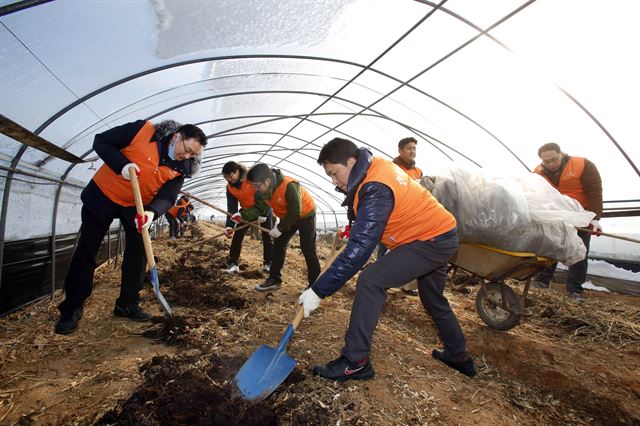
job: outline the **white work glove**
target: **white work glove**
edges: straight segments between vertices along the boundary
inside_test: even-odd
[[[130,167],[134,167],[136,171],[136,175],[139,176],[140,174],[140,168],[134,163],[127,163],[122,169],[121,174],[123,178],[127,180],[131,180],[130,171]]]
[[[261,223],[262,223],[266,222],[267,218],[268,217],[263,216],[259,216],[258,218],[258,222]]]
[[[599,223],[599,220],[595,219],[594,219],[589,223],[588,227],[590,234],[598,236],[602,235],[602,228]]]
[[[234,213],[231,217],[231,220],[235,222],[237,224],[241,223],[241,215],[238,211],[238,213]]]
[[[282,232],[275,226],[274,228],[270,230],[269,235],[273,238],[275,239],[280,237],[282,234]]]
[[[136,212],[135,223],[136,227],[139,233],[141,233],[143,229],[148,229],[152,222],[154,218],[154,213],[151,211],[144,211],[142,215]]]
[[[227,238],[231,238],[234,232],[234,229],[230,227],[225,227],[224,232],[224,233]]]
[[[301,294],[299,298],[298,303],[303,305],[304,313],[305,318],[309,316],[311,312],[318,308],[322,299],[310,288],[308,288]]]

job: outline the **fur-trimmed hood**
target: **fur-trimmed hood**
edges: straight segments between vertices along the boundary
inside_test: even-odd
[[[173,120],[165,120],[158,123],[154,123],[155,130],[154,139],[158,141],[161,159],[161,163],[165,164],[182,173],[185,178],[191,178],[197,176],[201,168],[202,161],[205,149],[202,149],[199,155],[194,156],[187,160],[177,161],[171,160],[168,156],[168,149],[170,141],[173,136],[182,125],[182,124]]]

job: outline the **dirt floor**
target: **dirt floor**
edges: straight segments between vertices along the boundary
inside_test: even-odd
[[[374,338],[372,361],[377,374],[373,381],[334,383],[312,376],[309,368],[339,356],[356,282],[352,280],[300,325],[286,351],[299,363],[287,380],[266,400],[252,406],[234,397],[233,380],[237,371],[260,344],[275,346],[297,310],[296,299],[305,286],[307,269],[296,241],[289,248],[282,289],[265,296],[252,288],[266,278],[261,271],[261,243],[246,236],[239,275],[222,275],[230,243],[225,237],[214,238],[222,229],[213,223],[198,223],[186,238],[153,241],[164,295],[176,312],[175,322],[167,323],[149,288],[143,292],[143,306],[156,315],[152,323],[137,323],[111,315],[119,289],[119,265],[105,264],[97,270],[95,291],[87,303],[79,331],[65,337],[53,333],[60,293],[54,302],[44,301],[0,320],[0,424],[133,424],[137,425],[202,424],[366,425],[425,424],[465,425],[616,424],[640,425],[640,298],[587,291],[587,303],[572,304],[563,296],[562,285],[554,283],[549,290],[532,289],[529,299],[532,315],[510,331],[497,331],[484,324],[475,310],[476,285],[467,293],[446,291],[466,334],[469,348],[481,373],[472,380],[430,358],[432,348],[440,347],[436,331],[417,298],[392,289]],[[326,258],[330,244],[324,241],[318,244],[321,258]],[[512,282],[510,286],[520,293],[524,285]]]

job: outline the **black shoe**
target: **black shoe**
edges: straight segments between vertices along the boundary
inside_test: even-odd
[[[61,313],[61,317],[55,326],[55,332],[58,334],[69,334],[77,330],[79,321],[83,315],[83,307],[80,307],[70,312]]]
[[[341,382],[348,380],[367,380],[373,378],[375,373],[368,356],[358,363],[353,363],[341,355],[340,357],[332,361],[325,365],[316,366],[312,368],[313,373],[324,378]]]
[[[281,286],[281,281],[274,278],[269,277],[265,282],[256,286],[255,290],[262,292],[278,290]]]
[[[448,367],[452,368],[469,377],[474,377],[477,373],[472,359],[470,355],[466,354],[458,361],[454,361],[448,358],[445,354],[444,350],[433,349],[432,353],[432,357],[442,362],[448,366]]]
[[[142,309],[138,304],[128,305],[126,307],[122,307],[116,304],[114,308],[114,315],[121,317],[126,317],[138,322],[149,321],[152,317],[152,315],[142,310]]]

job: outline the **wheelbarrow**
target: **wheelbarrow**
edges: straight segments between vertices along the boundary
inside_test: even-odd
[[[515,252],[494,248],[483,244],[461,242],[457,254],[448,262],[455,268],[459,268],[483,279],[482,286],[477,293],[475,303],[477,312],[482,320],[490,327],[500,330],[509,330],[518,324],[522,317],[531,316],[531,311],[525,308],[531,278],[545,268],[551,265],[555,260],[531,253]],[[514,290],[503,281],[508,278],[526,282],[522,293],[519,297]]]

